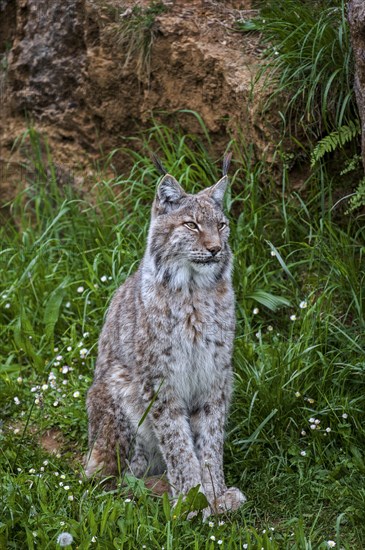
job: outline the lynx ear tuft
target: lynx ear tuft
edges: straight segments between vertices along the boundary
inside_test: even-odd
[[[231,151],[224,156],[222,170],[223,177],[224,176],[228,175],[229,168],[230,166],[232,155]]]
[[[150,157],[154,165],[160,174],[165,175],[168,173],[158,156],[155,153],[151,152],[150,153]]]
[[[169,174],[166,174],[161,181],[158,187],[157,192],[157,197],[160,203],[164,204],[168,204],[172,205],[173,203],[177,202],[187,194],[185,192],[175,178]]]

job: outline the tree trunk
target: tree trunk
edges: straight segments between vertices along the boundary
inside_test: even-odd
[[[350,26],[351,40],[354,53],[355,69],[355,77],[354,84],[357,103],[361,120],[362,138],[362,157],[364,169],[365,169],[365,4],[364,0],[350,0],[348,6],[348,18]]]

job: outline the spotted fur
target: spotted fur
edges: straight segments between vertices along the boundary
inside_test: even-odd
[[[153,206],[146,250],[139,268],[117,291],[109,308],[99,342],[99,350],[93,383],[88,393],[87,402],[89,421],[89,452],[86,470],[88,477],[98,471],[106,475],[117,474],[118,468],[127,469],[138,477],[148,474],[155,475],[166,471],[173,495],[186,494],[192,487],[200,485],[214,512],[236,508],[246,499],[238,489],[226,487],[223,472],[223,448],[224,428],[232,391],[231,359],[235,325],[234,296],[231,281],[232,254],[228,243],[229,225],[223,211],[223,199],[228,180],[226,175],[213,186],[195,195],[187,194],[170,174],[166,174],[158,187]]]

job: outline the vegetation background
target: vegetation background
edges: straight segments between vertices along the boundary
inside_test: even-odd
[[[31,122],[16,146],[27,146],[26,184],[11,203],[1,231],[0,470],[0,548],[56,548],[69,543],[72,548],[176,549],[185,548],[315,549],[333,547],[358,550],[365,546],[364,324],[364,205],[365,189],[360,158],[360,127],[353,90],[353,65],[346,9],[345,1],[265,0],[246,18],[235,21],[235,32],[261,37],[261,69],[253,83],[252,94],[260,94],[262,118],[277,113],[281,126],[273,157],[259,159],[239,127],[226,146],[233,152],[231,187],[225,204],[231,220],[231,244],[235,258],[234,276],[238,323],[234,356],[235,392],[227,432],[225,467],[228,481],[242,488],[249,501],[240,511],[203,523],[200,516],[188,522],[187,509],[200,509],[192,494],[185,505],[172,510],[166,497],[151,496],[142,481],[122,476],[116,489],[108,492],[102,484],[84,479],[82,461],[86,446],[87,423],[84,398],[92,378],[98,334],[109,301],[116,287],[135,270],[143,253],[151,205],[158,176],[148,156],[152,149],[187,190],[193,193],[219,179],[220,167],[209,132],[199,112],[188,114],[202,137],[184,132],[176,122],[168,126],[152,120],[148,129],[135,135],[122,152],[132,168],[123,173],[113,167],[114,150],[98,164],[95,184],[88,194],[66,182],[61,186],[48,143]],[[148,70],[151,43],[135,41],[138,28],[145,38],[160,8],[155,5],[130,12],[121,42],[130,44],[130,57],[137,55],[139,71]]]

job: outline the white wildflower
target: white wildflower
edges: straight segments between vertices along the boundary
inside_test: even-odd
[[[302,309],[303,309],[307,308],[307,304],[308,305],[306,301],[301,301],[299,305],[299,308]]]
[[[75,391],[73,394],[74,399],[75,398],[79,398],[80,397],[80,393],[79,391]]]
[[[71,545],[73,541],[73,538],[71,534],[67,532],[62,532],[57,538],[57,542],[61,547],[65,547]]]

